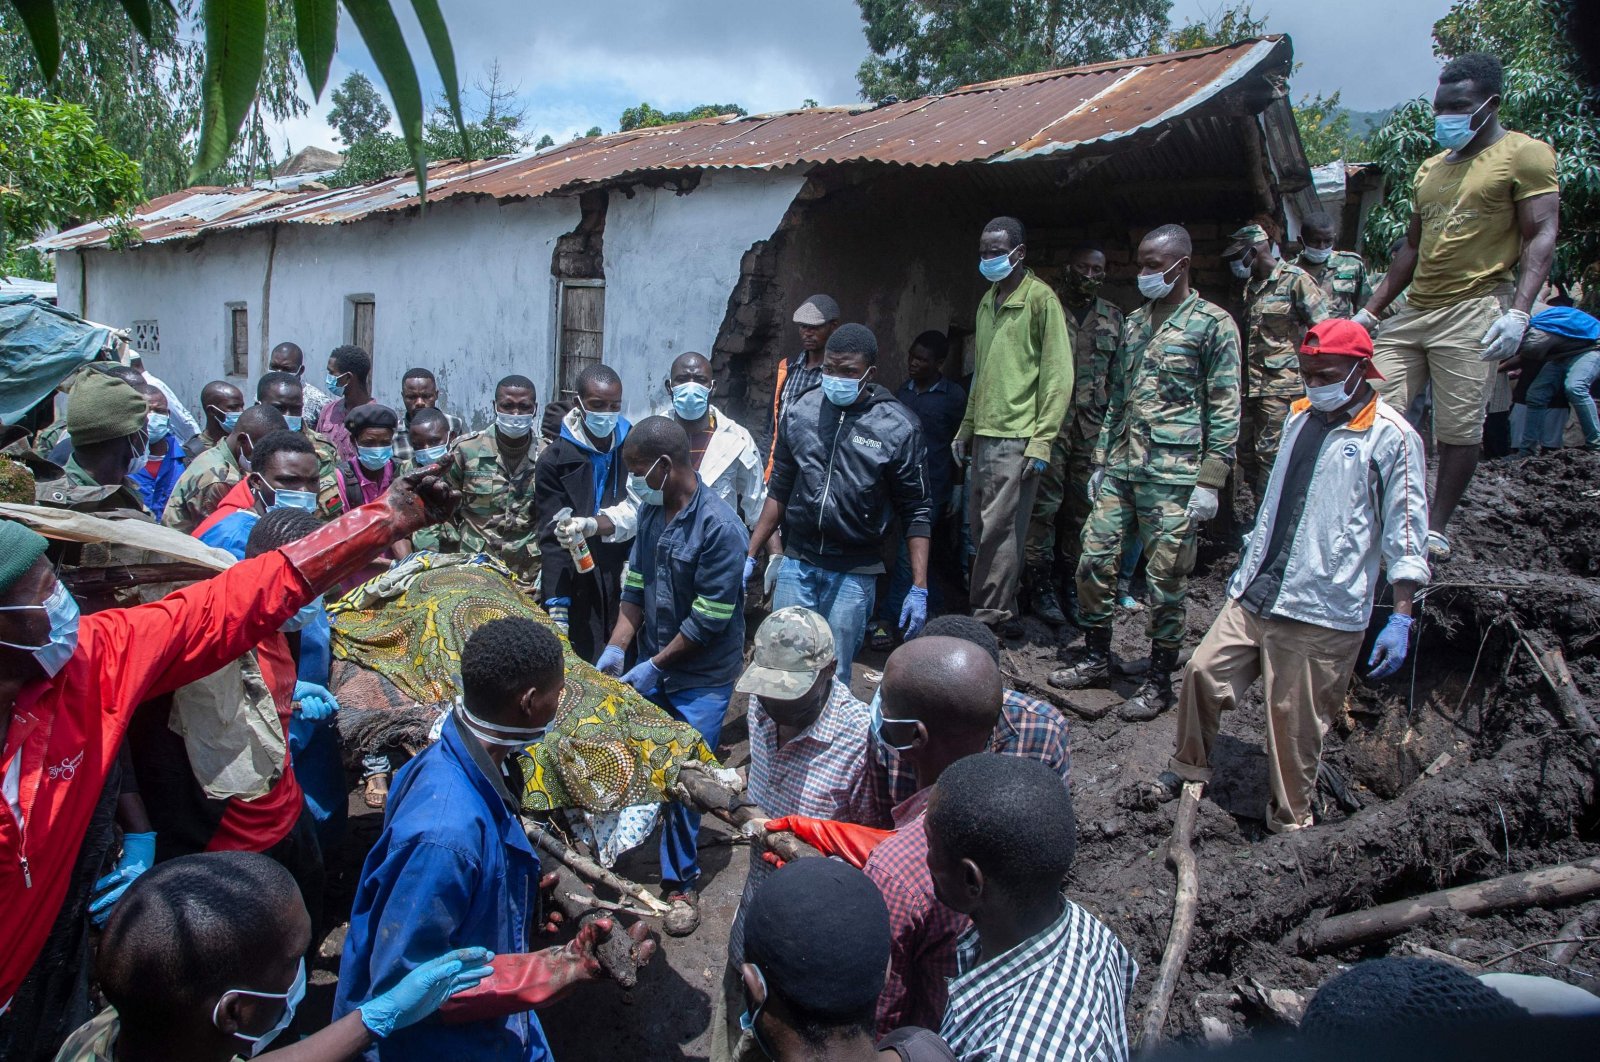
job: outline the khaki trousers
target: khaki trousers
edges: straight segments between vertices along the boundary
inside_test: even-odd
[[[1023,563],[1024,547],[1039,478],[1024,476],[1026,439],[1002,439],[979,436],[974,437],[970,472],[970,529],[976,552],[971,565],[970,598],[974,616],[992,626],[1018,616],[1017,596]]]
[[[1475,445],[1481,442],[1489,383],[1497,377],[1494,363],[1482,361],[1483,337],[1510,302],[1511,290],[1508,286],[1489,295],[1430,310],[1420,310],[1409,306],[1382,323],[1374,344],[1373,364],[1385,378],[1371,381],[1381,396],[1398,410],[1407,410],[1429,382],[1433,383],[1433,434],[1442,445]]]
[[[1170,769],[1186,781],[1210,781],[1209,755],[1218,731],[1222,712],[1233,709],[1258,676],[1262,677],[1267,711],[1266,749],[1271,793],[1266,816],[1268,830],[1281,832],[1310,826],[1323,737],[1347,691],[1364,632],[1347,632],[1277,617],[1260,618],[1230,598],[1196,649],[1185,671],[1179,706],[1176,753],[1169,762]]]

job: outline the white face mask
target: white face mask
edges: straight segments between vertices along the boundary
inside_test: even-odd
[[[236,1031],[231,1035],[251,1045],[247,1057],[253,1057],[259,1054],[278,1036],[286,1029],[293,1020],[297,1007],[304,997],[306,990],[306,972],[304,959],[301,958],[295,979],[286,993],[275,993],[241,989],[230,989],[222,993],[213,1009],[213,1024],[217,1025],[222,1000],[231,995],[243,995],[265,999],[281,999],[285,1001],[284,1011],[274,1026],[262,1034],[255,1036]]]
[[[1338,410],[1351,398],[1353,391],[1347,390],[1351,379],[1363,368],[1358,362],[1340,383],[1305,387],[1307,396],[1312,407],[1318,411],[1326,413]]]
[[[1318,265],[1326,263],[1330,258],[1333,251],[1333,247],[1319,248],[1308,247],[1302,249],[1301,256],[1305,261]]]
[[[482,742],[501,747],[523,747],[539,743],[543,738],[548,728],[544,726],[532,728],[509,727],[489,722],[476,715],[458,700],[456,707],[457,716],[463,726]]]
[[[1175,286],[1176,274],[1172,280],[1166,279],[1168,273],[1175,273],[1186,259],[1181,259],[1166,271],[1149,274],[1139,274],[1136,280],[1139,291],[1144,298],[1151,300],[1161,299],[1170,293]]]

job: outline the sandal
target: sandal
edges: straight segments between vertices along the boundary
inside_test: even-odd
[[[388,794],[390,777],[388,772],[371,775],[365,779],[364,794],[364,800],[367,806],[374,810],[383,810],[386,804],[386,799]]]

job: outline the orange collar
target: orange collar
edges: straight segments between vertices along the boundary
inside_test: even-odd
[[[1379,399],[1375,389],[1373,394],[1368,403],[1343,426],[1352,430],[1361,431],[1369,429],[1375,422],[1376,418],[1377,404]],[[1293,402],[1291,406],[1291,413],[1298,413],[1310,410],[1310,403],[1308,398],[1302,397]]]

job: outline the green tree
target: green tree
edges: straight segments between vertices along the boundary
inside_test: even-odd
[[[1312,166],[1322,165],[1338,159],[1353,161],[1365,158],[1367,151],[1366,140],[1354,133],[1350,113],[1340,105],[1340,92],[1336,91],[1327,97],[1320,94],[1304,97],[1293,109],[1305,153]]]
[[[1152,52],[1174,52],[1226,44],[1261,35],[1266,31],[1267,19],[1254,17],[1249,1],[1234,7],[1221,7],[1199,20],[1192,20],[1181,27],[1167,33],[1148,49]]]
[[[1171,0],[857,0],[871,54],[856,72],[862,98],[879,103],[891,96],[906,99],[944,92],[966,84],[1139,54],[1167,31]]]
[[[638,106],[625,109],[620,116],[619,131],[627,131],[635,129],[660,126],[730,114],[745,116],[748,112],[737,104],[705,104],[682,111],[662,112],[646,102],[641,102]]]
[[[99,133],[86,108],[5,94],[7,85],[0,79],[0,242],[0,273],[50,278],[48,264],[39,256],[20,247],[53,227],[66,227],[87,219],[110,216],[125,221],[138,201],[140,186],[138,163],[110,145]],[[122,224],[114,226],[113,241],[125,239],[128,233]]]
[[[535,151],[541,151],[554,146],[555,142],[553,137],[548,133],[541,136],[534,146]]]
[[[596,125],[590,128],[587,132],[583,134],[584,138],[592,138],[602,136],[603,132],[600,126]]]
[[[1549,0],[1459,0],[1434,27],[1435,53],[1446,59],[1473,51],[1493,51],[1507,68],[1501,119],[1506,126],[1550,143],[1555,148],[1561,199],[1561,233],[1551,279],[1569,283],[1600,261],[1600,113],[1576,76],[1576,58],[1568,38],[1562,33],[1560,7]],[[1387,190],[1385,201],[1368,216],[1364,236],[1370,254],[1380,258],[1410,222],[1414,176],[1420,163],[1440,150],[1432,138],[1433,116],[1430,100],[1421,97],[1400,106],[1370,138],[1371,156],[1383,169]]]
[[[330,96],[332,104],[328,117],[329,125],[336,131],[339,141],[348,146],[362,139],[371,137],[384,130],[391,120],[391,113],[369,79],[359,72],[351,72]]]

